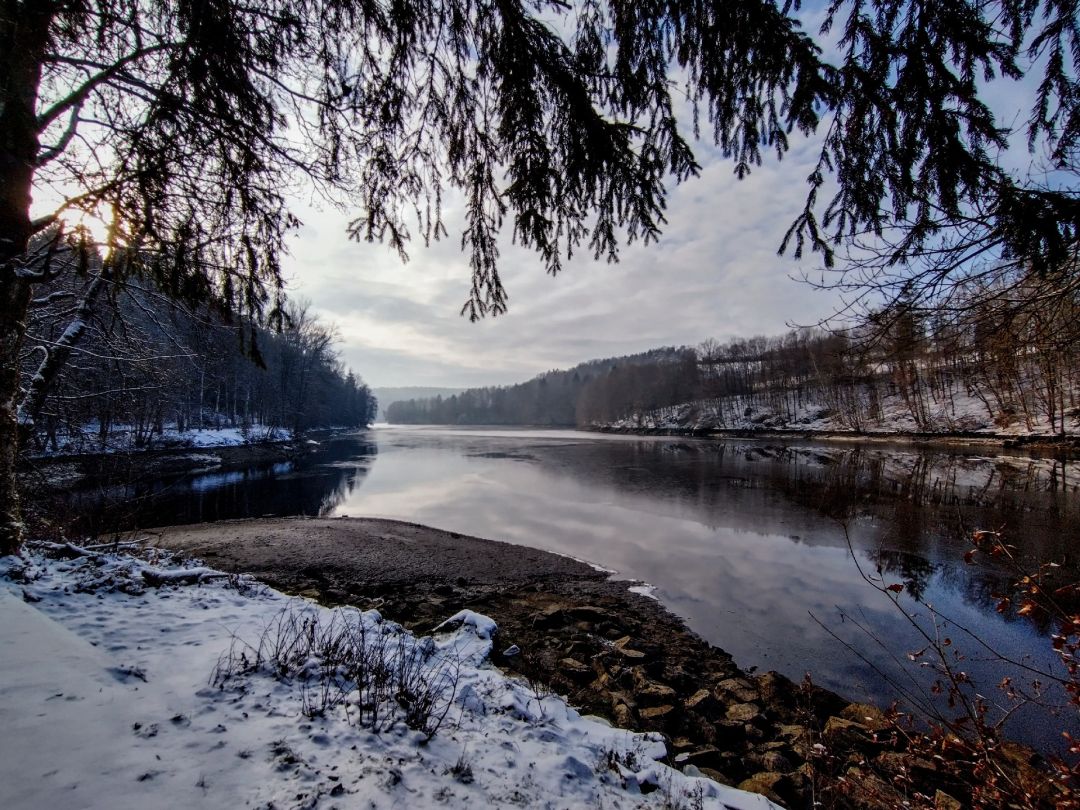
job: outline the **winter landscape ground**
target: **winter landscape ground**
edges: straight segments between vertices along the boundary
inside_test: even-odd
[[[583,717],[556,696],[540,694],[487,664],[495,622],[471,612],[454,615],[433,638],[417,638],[373,611],[331,610],[274,591],[247,577],[229,576],[149,549],[138,554],[55,545],[0,559],[0,633],[4,652],[0,662],[0,806],[5,808],[312,807],[648,807],[765,810],[774,806],[767,799],[677,771],[659,762],[667,754],[661,737],[619,730],[596,718]],[[390,683],[357,682],[324,641],[334,629],[365,640],[368,666],[383,660]]]

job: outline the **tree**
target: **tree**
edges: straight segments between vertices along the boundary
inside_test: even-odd
[[[1080,132],[1075,79],[1076,4],[1067,0],[833,3],[826,26],[846,12],[839,64],[831,65],[785,6],[769,0],[606,0],[303,0],[0,0],[0,553],[17,547],[21,531],[13,476],[17,450],[18,363],[32,287],[55,272],[73,210],[97,215],[110,226],[102,254],[110,277],[143,276],[174,297],[254,320],[279,318],[280,256],[287,233],[298,224],[285,192],[299,177],[314,182],[330,200],[360,209],[348,230],[353,239],[384,241],[403,255],[414,228],[423,241],[448,236],[441,207],[446,189],[457,189],[466,201],[461,243],[470,255],[472,286],[462,312],[472,318],[504,312],[508,302],[497,268],[500,229],[507,218],[516,241],[537,252],[550,273],[583,244],[597,257],[616,260],[621,240],[653,242],[664,223],[666,182],[684,180],[699,170],[684,132],[702,122],[742,177],[770,151],[783,155],[791,132],[811,133],[825,123],[820,164],[811,177],[807,206],[789,233],[797,255],[808,245],[831,259],[835,241],[913,214],[915,227],[897,249],[897,258],[917,255],[931,234],[975,205],[986,205],[1008,251],[1042,261],[1058,261],[1071,247],[1080,212],[1069,194],[1025,187],[1003,173],[991,155],[1006,139],[981,97],[978,79],[1021,74],[1020,55],[1048,55],[1029,129],[1065,155]],[[677,82],[690,102],[693,120],[680,120],[673,92]],[[54,198],[55,211],[32,218],[33,196]],[[836,193],[820,213],[818,200],[831,171]],[[30,250],[32,236],[57,223],[53,235]]]

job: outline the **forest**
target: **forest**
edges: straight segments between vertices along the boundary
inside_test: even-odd
[[[617,419],[632,409],[644,411],[692,398],[697,390],[697,364],[693,349],[668,347],[628,356],[587,361],[570,369],[549,371],[521,384],[468,389],[458,395],[393,402],[387,410],[387,420],[392,423],[415,424],[449,424],[570,426]]]
[[[62,274],[40,291],[32,304],[27,327],[27,348],[22,357],[22,373],[29,384],[21,401],[20,419],[30,452],[91,452],[114,448],[143,448],[181,440],[186,431],[233,428],[253,440],[316,428],[365,426],[374,420],[377,404],[367,385],[341,362],[335,348],[336,330],[318,319],[305,304],[286,300],[275,326],[258,326],[219,309],[188,307],[135,279],[113,280],[97,256],[90,255],[81,269]]]
[[[844,331],[794,330],[780,336],[727,340],[707,339],[695,348],[662,349],[635,356],[588,362],[567,371],[549,372],[518,386],[467,390],[457,397],[396,403],[389,412],[390,421],[410,423],[563,425],[662,428],[815,429],[855,431],[878,430],[949,433],[968,431],[1065,434],[1080,428],[1080,348],[1074,334],[1080,313],[1075,305],[1059,302],[1058,306],[986,309],[957,318],[945,312],[926,314],[909,311]]]

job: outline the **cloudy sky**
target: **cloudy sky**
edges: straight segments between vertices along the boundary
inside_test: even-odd
[[[500,270],[510,294],[509,313],[473,324],[458,314],[470,288],[467,258],[459,249],[460,220],[448,209],[449,238],[428,248],[414,244],[408,264],[382,245],[349,242],[345,235],[346,216],[309,207],[301,213],[306,225],[294,241],[288,267],[291,294],[309,299],[315,311],[338,327],[344,360],[374,386],[428,385],[468,386],[519,382],[547,369],[567,367],[588,359],[631,353],[666,345],[696,344],[705,339],[780,333],[790,324],[811,324],[832,310],[835,299],[791,278],[802,269],[812,270],[817,263],[776,256],[777,247],[801,204],[815,151],[805,142],[778,164],[774,160],[741,182],[733,177],[730,163],[700,143],[701,176],[671,190],[666,231],[660,243],[624,249],[621,262],[614,265],[577,257],[559,277],[550,277],[532,254],[504,243]]]
[[[792,136],[792,149],[780,163],[773,158],[741,182],[734,177],[731,164],[705,141],[694,147],[703,173],[670,190],[667,227],[659,244],[625,248],[619,265],[592,261],[586,250],[557,278],[546,275],[536,256],[504,242],[500,271],[510,295],[509,313],[473,324],[458,314],[470,287],[467,257],[459,250],[461,223],[452,201],[443,207],[451,237],[427,249],[417,242],[406,265],[384,246],[349,242],[345,235],[346,216],[300,204],[299,212],[306,225],[294,241],[287,265],[292,296],[309,299],[314,310],[340,330],[342,358],[374,387],[414,385],[460,387],[518,382],[552,368],[564,368],[589,359],[637,352],[665,345],[695,345],[704,339],[779,334],[792,325],[812,325],[837,309],[839,297],[796,280],[804,273],[821,276],[816,255],[798,261],[775,252],[806,197],[806,180],[817,156],[816,143]],[[986,97],[1005,122],[1022,122],[1033,95],[1034,75],[1020,82],[996,81]],[[1003,161],[1023,172],[1032,159],[1021,138]],[[816,31],[821,13],[803,8],[806,29]]]

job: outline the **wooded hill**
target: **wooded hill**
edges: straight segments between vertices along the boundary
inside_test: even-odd
[[[387,409],[388,422],[404,424],[538,425],[551,426],[569,426],[616,419],[633,409],[646,410],[690,399],[696,391],[697,370],[696,355],[692,349],[666,347],[635,355],[589,361],[567,370],[552,370],[518,385],[467,389],[456,396],[427,398],[396,402]]]
[[[359,427],[372,422],[378,403],[358,375],[344,368],[335,350],[336,332],[301,305],[287,301],[279,331],[203,309],[199,312],[171,300],[147,284],[113,282],[92,264],[86,273],[64,275],[43,292],[31,313],[27,331],[28,350],[22,358],[24,378],[31,381],[20,414],[31,452],[91,451],[115,447],[144,447],[193,429],[236,428],[257,438],[278,429],[292,431],[323,427]],[[35,399],[34,386],[38,383],[48,394]],[[61,351],[68,351],[66,363],[54,363]]]
[[[663,349],[634,356],[587,362],[567,371],[549,372],[518,386],[472,389],[456,397],[399,403],[390,412],[390,421],[418,423],[614,426],[630,428],[709,428],[941,432],[1071,433],[1080,430],[1080,350],[1069,323],[1058,323],[1045,312],[1018,317],[1000,316],[961,323],[942,319],[922,319],[909,314],[850,335],[800,329],[781,336],[705,342],[695,349]]]

